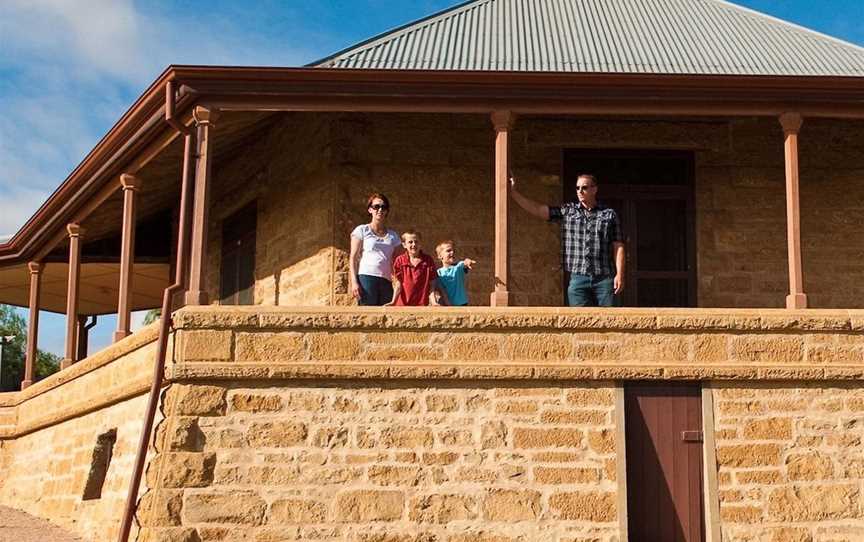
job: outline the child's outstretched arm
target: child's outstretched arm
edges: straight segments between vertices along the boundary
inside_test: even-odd
[[[463,264],[466,269],[471,270],[473,269],[473,265],[477,263],[476,261],[469,258],[465,258],[463,261]]]

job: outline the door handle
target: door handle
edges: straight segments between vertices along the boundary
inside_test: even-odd
[[[682,431],[681,437],[684,442],[703,442],[703,431],[698,431],[692,430],[690,431]]]

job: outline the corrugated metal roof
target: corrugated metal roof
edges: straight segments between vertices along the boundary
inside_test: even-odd
[[[314,63],[309,66],[336,68],[634,73],[681,74],[864,76],[864,48],[857,46],[722,0],[473,0],[380,35]]]

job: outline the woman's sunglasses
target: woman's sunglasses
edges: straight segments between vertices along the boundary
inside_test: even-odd
[[[389,206],[382,204],[372,204],[374,205],[370,205],[370,208],[376,211],[383,210],[385,211],[389,209]]]

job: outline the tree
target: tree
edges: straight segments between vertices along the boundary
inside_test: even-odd
[[[158,320],[161,316],[161,307],[156,309],[152,309],[147,312],[144,319],[143,324],[148,325]]]
[[[2,368],[0,368],[0,391],[18,391],[23,378],[27,336],[27,327],[24,318],[10,305],[0,305],[0,336],[15,336],[10,342],[2,346]],[[37,355],[34,379],[39,380],[57,371],[60,364],[60,357],[45,351],[39,350]]]

